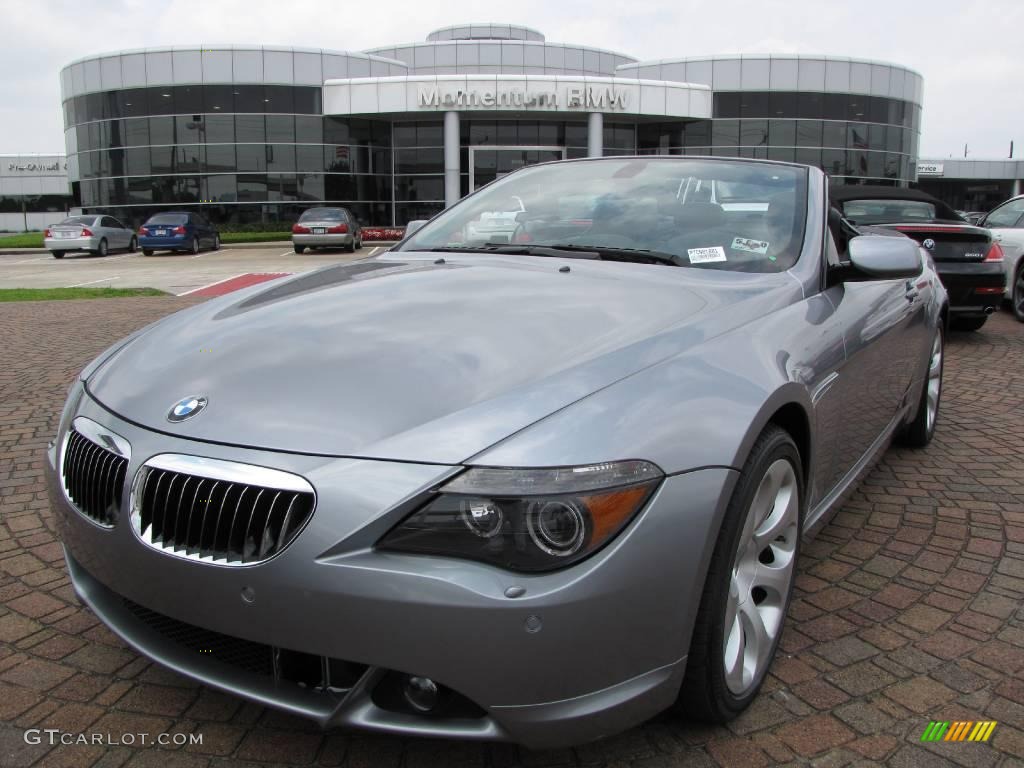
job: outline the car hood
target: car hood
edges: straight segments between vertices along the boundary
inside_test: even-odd
[[[454,464],[465,460],[540,419],[616,381],[794,299],[795,284],[784,275],[745,275],[649,265],[527,257],[390,253],[384,257],[330,267],[210,301],[160,321],[112,355],[86,382],[90,394],[109,410],[142,426],[187,438],[291,452]],[[189,420],[173,423],[166,417],[174,404],[185,397],[206,397],[207,407]]]

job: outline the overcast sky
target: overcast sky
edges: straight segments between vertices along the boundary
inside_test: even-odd
[[[550,41],[606,47],[644,60],[721,53],[819,53],[892,61],[919,71],[925,80],[921,154],[930,157],[963,157],[965,142],[971,158],[1008,157],[1011,139],[1015,141],[1015,157],[1024,157],[1024,47],[1019,38],[1024,26],[1023,0],[791,0],[525,0],[494,2],[479,0],[352,1],[348,0],[95,0],[0,0],[0,74],[0,153],[64,152],[59,93],[59,69],[78,57],[116,49],[204,43],[259,43],[355,50],[421,40],[434,28],[460,23],[487,21],[524,24],[540,29]]]

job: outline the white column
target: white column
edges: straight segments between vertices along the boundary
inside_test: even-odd
[[[588,157],[599,157],[603,156],[603,114],[599,112],[593,112],[588,114]]]
[[[1021,194],[1021,180],[1016,178],[1013,182],[1011,193],[1011,198]]]
[[[458,111],[447,111],[444,115],[444,127],[443,131],[444,151],[445,199],[445,207],[450,207],[460,200],[460,124]]]

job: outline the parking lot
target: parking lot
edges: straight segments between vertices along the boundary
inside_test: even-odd
[[[761,766],[772,764],[930,766],[1024,766],[1024,426],[1024,327],[1005,312],[994,316],[980,333],[951,335],[943,405],[935,441],[922,453],[893,448],[816,540],[803,549],[795,597],[778,657],[761,695],[750,710],[724,728],[685,724],[668,714],[605,742],[550,752],[529,752],[510,745],[400,739],[345,732],[322,733],[310,724],[199,686],[146,660],[127,648],[78,603],[68,583],[42,479],[43,456],[71,378],[88,360],[116,339],[159,317],[202,299],[189,296],[0,304],[0,606],[0,766],[149,766],[195,768],[232,765],[459,766]],[[191,256],[56,259],[20,255],[0,257],[0,286],[151,285],[178,295],[241,273],[296,271],[352,256],[336,253],[297,256],[280,244],[273,248],[230,248],[186,262]],[[202,735],[202,743],[180,747],[26,745],[23,733],[29,728],[105,734],[178,732]],[[988,743],[921,743],[930,720],[998,722]]]
[[[367,257],[384,248],[367,243],[353,255],[337,249],[296,254],[289,241],[241,246],[225,246],[219,251],[204,251],[198,254],[160,252],[148,257],[141,254],[114,253],[104,258],[96,257],[89,254],[71,254],[59,260],[42,250],[35,253],[0,253],[0,288],[106,287],[117,288],[153,287],[175,295],[183,295],[240,275],[294,273],[337,262]]]

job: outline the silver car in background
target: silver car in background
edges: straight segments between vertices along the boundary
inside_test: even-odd
[[[341,207],[318,207],[304,211],[299,220],[292,228],[292,239],[295,253],[303,253],[306,248],[314,249],[321,248],[343,248],[353,253],[362,247],[361,228],[355,217],[348,209]]]
[[[1006,291],[1005,296],[1017,320],[1024,322],[1024,195],[1019,195],[1004,202],[985,215],[979,225],[990,230],[995,241],[999,243],[1004,255],[1003,262],[1006,274]]]
[[[645,156],[563,161],[520,169],[468,196],[381,256],[331,265],[199,304],[144,328],[95,359],[72,386],[44,467],[73,587],[99,618],[141,653],[204,683],[319,722],[406,735],[511,740],[536,748],[574,744],[614,734],[673,705],[680,716],[720,723],[739,715],[759,694],[782,635],[802,539],[821,527],[894,436],[917,448],[931,441],[939,410],[948,297],[925,251],[899,232],[855,228],[830,209],[828,179],[818,168],[756,160]],[[524,203],[512,242],[492,243],[482,222],[514,195]],[[678,198],[679,185],[695,179],[717,191],[717,201]],[[593,196],[590,210],[580,210],[581,189]]]
[[[98,256],[105,256],[111,251],[122,250],[132,253],[136,252],[138,245],[136,233],[115,218],[107,215],[80,215],[67,217],[59,223],[48,227],[44,233],[44,247],[51,251],[53,257],[59,259],[72,252],[88,252]]]

